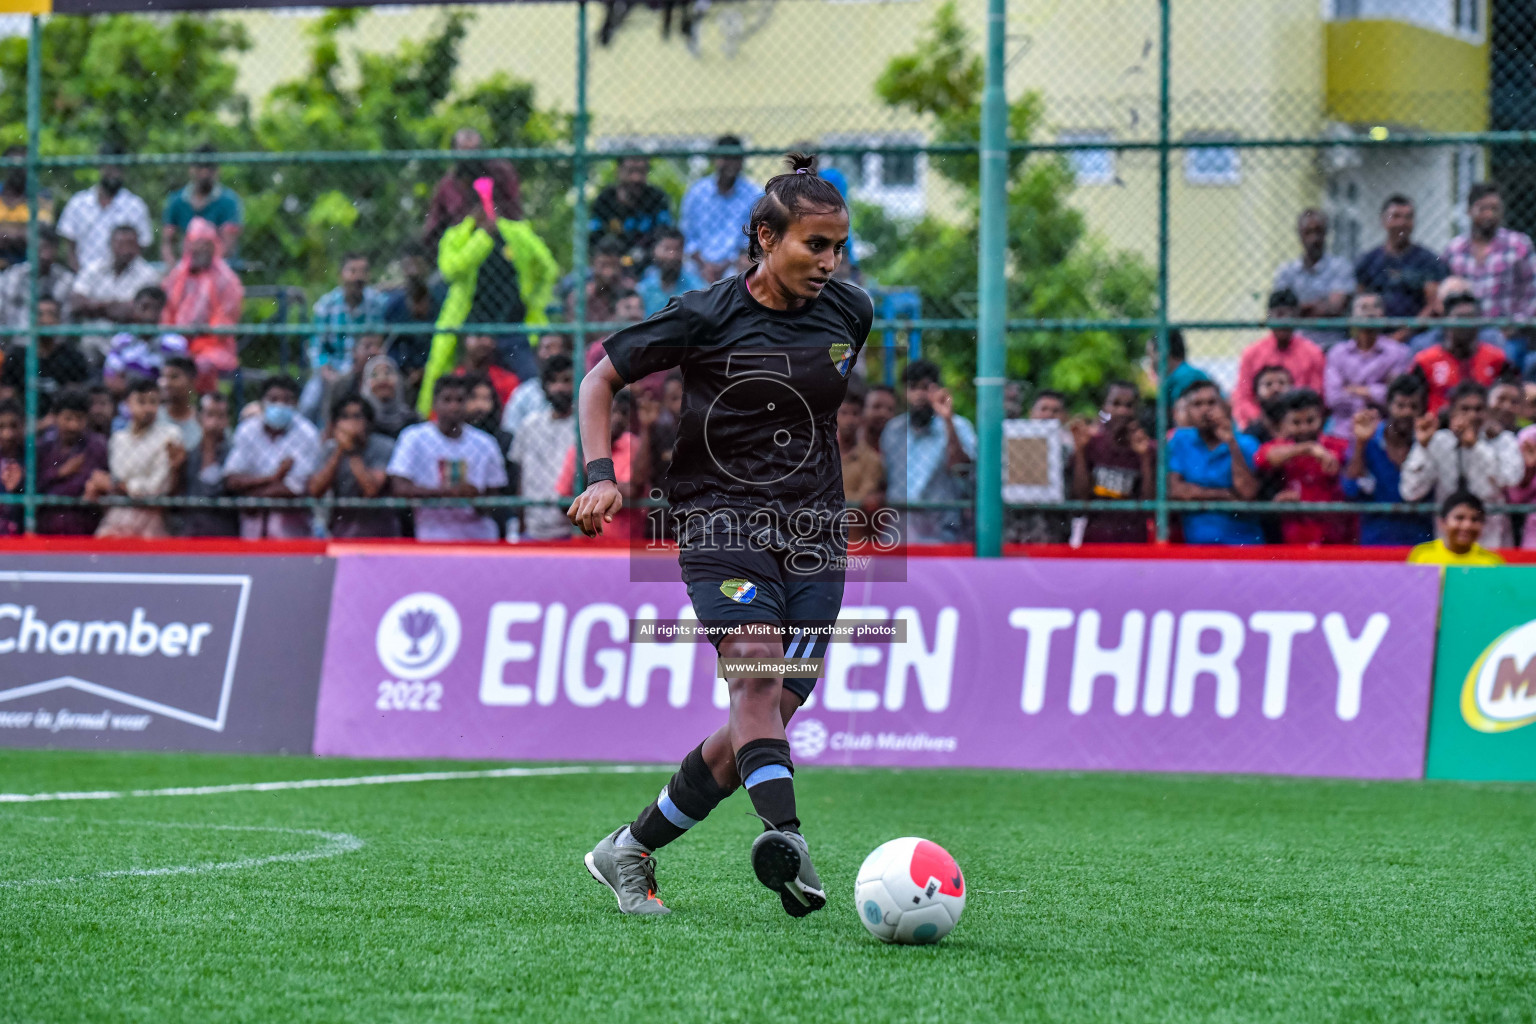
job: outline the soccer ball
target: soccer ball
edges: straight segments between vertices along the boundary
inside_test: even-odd
[[[965,880],[956,862],[948,852],[932,841],[915,837],[903,837],[882,844],[865,859],[857,875],[855,901],[859,919],[871,933],[886,943],[927,944],[939,941],[958,923],[965,905]]]

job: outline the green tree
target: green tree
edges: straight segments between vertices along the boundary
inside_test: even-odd
[[[457,127],[477,126],[490,146],[545,146],[569,137],[569,116],[537,108],[532,84],[500,73],[455,91],[460,49],[472,15],[449,13],[426,39],[405,41],[393,53],[357,53],[344,71],[343,38],[364,15],[356,9],[329,12],[314,24],[304,74],[274,88],[253,116],[249,100],[237,91],[235,57],[251,45],[239,23],[200,15],[153,19],[130,15],[49,18],[43,25],[41,150],[49,155],[86,155],[113,141],[132,153],[186,153],[209,141],[222,150],[277,152],[447,148]],[[406,240],[419,236],[432,188],[447,166],[446,162],[297,161],[223,167],[222,179],[244,197],[247,213],[240,254],[250,264],[246,284],[301,284],[312,299],[332,284],[340,255],[354,248],[388,260]],[[562,264],[570,262],[570,163],[521,163],[525,207]],[[27,38],[0,39],[0,145],[25,142]],[[156,217],[167,195],[187,180],[185,164],[136,166],[127,173],[128,186],[146,199]],[[95,181],[96,168],[48,173],[44,182],[62,199]]]
[[[249,104],[235,88],[237,72],[230,58],[251,46],[243,27],[225,19],[183,15],[157,21],[130,15],[88,16],[53,16],[42,26],[41,105],[41,150],[48,155],[89,155],[105,143],[117,143],[130,152],[181,153],[209,141],[224,149],[251,147]],[[17,36],[0,40],[0,144],[13,145],[26,142],[26,105],[27,37]],[[168,191],[186,181],[185,165],[137,166],[126,173],[129,187],[146,198],[155,214]],[[95,167],[49,173],[44,183],[62,197],[95,181]]]
[[[533,84],[499,73],[456,94],[454,84],[461,45],[473,16],[462,13],[445,14],[432,36],[402,42],[393,53],[354,52],[355,68],[343,69],[342,37],[365,16],[359,8],[330,11],[312,25],[308,65],[300,77],[276,86],[263,103],[254,129],[260,148],[278,152],[314,149],[369,152],[384,149],[445,149],[458,127],[476,126],[491,147],[547,146],[569,137],[569,117],[536,108]],[[340,255],[355,248],[381,259],[392,258],[402,243],[420,234],[433,187],[449,165],[435,160],[404,163],[309,161],[272,167],[247,199],[247,254],[281,268],[281,279],[302,285],[334,280]],[[528,216],[563,264],[568,264],[571,229],[568,163],[523,163],[519,166]]]
[[[1009,318],[1110,318],[1151,316],[1155,301],[1155,273],[1137,254],[1113,251],[1088,231],[1083,215],[1067,203],[1075,182],[1064,158],[1011,154],[1006,241],[1008,252],[1007,298]],[[959,188],[964,198],[962,219],[951,223],[929,215],[915,222],[894,221],[875,208],[859,205],[855,210],[857,233],[876,247],[863,268],[883,284],[917,287],[923,297],[925,317],[974,317],[978,271],[979,159],[971,154],[938,154],[929,158],[932,168]],[[892,58],[876,84],[877,95],[886,103],[930,118],[934,142],[977,143],[985,68],[952,2],[941,7],[912,52]],[[1073,333],[1034,331],[1008,333],[1007,376],[1067,392],[1077,406],[1093,402],[1104,382],[1132,374],[1145,335],[1132,332],[1090,331]],[[962,406],[973,408],[977,337],[971,332],[924,332],[924,351],[935,354]],[[1044,105],[1038,93],[1028,93],[1009,105],[1010,137],[1026,141],[1039,130]]]

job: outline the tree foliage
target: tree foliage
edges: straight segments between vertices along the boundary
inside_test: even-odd
[[[447,148],[456,129],[473,125],[494,147],[545,146],[569,137],[570,117],[537,107],[533,85],[501,73],[456,90],[459,50],[473,15],[448,12],[428,37],[403,41],[392,53],[345,52],[345,36],[358,25],[359,9],[330,11],[312,24],[304,71],[277,86],[253,109],[236,87],[234,57],[251,45],[242,25],[199,15],[150,20],[130,15],[49,18],[43,27],[43,151],[48,154],[89,154],[109,140],[134,153],[188,152],[209,141],[222,150],[283,152]],[[247,221],[240,254],[259,268],[246,276],[249,283],[299,283],[315,294],[335,281],[338,257],[352,249],[391,259],[403,242],[419,236],[433,186],[448,165],[439,159],[407,162],[297,160],[283,163],[224,166],[221,178],[244,197]],[[570,164],[521,162],[524,202],[532,220],[563,263],[570,258]],[[25,141],[26,38],[0,40],[0,143]],[[167,195],[186,181],[185,164],[132,167],[127,182],[158,213]],[[63,195],[87,186],[97,177],[94,167],[50,175],[45,183]]]
[[[1007,295],[1009,318],[1098,318],[1150,316],[1155,306],[1155,273],[1137,254],[1112,251],[1089,231],[1082,213],[1067,204],[1075,182],[1064,158],[1010,154],[1006,242],[1008,254]],[[873,244],[875,252],[863,265],[880,283],[918,288],[923,298],[925,316],[942,318],[975,316],[978,272],[979,158],[970,154],[934,154],[929,165],[962,195],[960,219],[949,221],[931,214],[909,224],[894,221],[875,208],[859,205],[855,212],[859,237]],[[887,104],[924,116],[931,124],[934,141],[975,143],[979,140],[984,67],[952,2],[941,7],[912,52],[892,58],[876,85],[877,95]],[[1104,382],[1131,374],[1144,336],[1129,332],[1092,331],[1073,333],[1035,331],[1008,333],[1007,376],[1067,392],[1079,406],[1094,401]],[[958,332],[926,332],[924,350],[936,348],[963,405],[970,405],[976,361],[976,335]],[[1028,140],[1040,129],[1044,105],[1038,93],[1028,93],[1009,105],[1009,131],[1014,140]]]

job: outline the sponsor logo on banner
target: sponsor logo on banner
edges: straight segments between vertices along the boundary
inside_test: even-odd
[[[825,751],[828,743],[828,732],[823,723],[815,719],[796,720],[788,730],[787,738],[791,746],[792,756],[797,760],[814,760]]]
[[[1466,677],[1461,694],[1461,713],[1468,726],[1482,733],[1498,733],[1518,729],[1536,722],[1536,622],[1528,622],[1504,633],[1484,650]]]
[[[121,715],[90,700],[90,710],[7,708],[0,717],[0,728],[143,731],[155,714],[219,733],[225,726],[251,587],[249,575],[0,571],[0,703],[17,702],[46,693],[72,691],[143,711],[146,715]]]
[[[461,642],[461,624],[457,611],[451,603],[435,593],[417,592],[397,600],[381,617],[376,634],[376,649],[380,662],[387,671],[402,680],[424,680],[440,674],[453,660]]]

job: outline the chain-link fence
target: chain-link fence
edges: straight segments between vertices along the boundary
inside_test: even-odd
[[[19,531],[541,539],[570,535],[560,510],[584,478],[569,399],[613,328],[654,314],[673,296],[745,270],[745,215],[787,150],[813,150],[853,211],[846,275],[871,293],[877,319],[859,364],[862,406],[839,421],[851,502],[926,509],[934,529],[910,539],[965,541],[1000,524],[1003,541],[1403,542],[1430,537],[1434,502],[1468,488],[1494,511],[1489,540],[1519,545],[1536,458],[1536,388],[1527,382],[1536,262],[1524,233],[1536,223],[1536,103],[1531,103],[1536,16],[1520,5],[1474,0],[1099,0],[1007,3],[1000,57],[987,57],[987,5],[923,0],[700,0],[690,3],[534,3],[15,17],[0,26],[0,266],[0,525]],[[681,414],[679,380],[666,376],[620,400],[647,479],[625,482],[640,505],[664,475]],[[1001,190],[989,194],[982,167],[984,91],[1004,87],[1008,162]],[[959,456],[918,457],[913,438],[944,440],[953,429]],[[937,383],[906,387],[917,360],[936,366]],[[984,367],[989,342],[1001,342],[1001,375]],[[1000,451],[1000,485],[975,461]],[[893,416],[904,444],[880,443]]]

